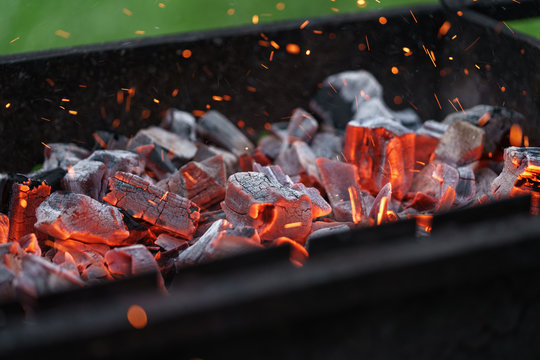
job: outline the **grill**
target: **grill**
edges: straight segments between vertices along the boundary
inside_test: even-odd
[[[23,321],[18,304],[5,304],[1,311],[0,354],[9,359],[43,357],[109,358],[132,355],[158,356],[173,353],[182,358],[331,358],[342,357],[401,358],[534,356],[540,351],[538,337],[540,293],[539,221],[529,215],[530,197],[521,197],[435,216],[431,238],[415,238],[416,224],[408,220],[319,239],[310,249],[311,258],[300,270],[288,263],[289,249],[281,247],[221,260],[183,270],[169,283],[170,296],[159,294],[154,277],[136,277],[41,298],[30,321]],[[161,112],[171,106],[187,110],[204,109],[214,94],[229,94],[233,100],[211,105],[234,121],[243,120],[257,132],[267,120],[284,118],[298,105],[306,108],[320,81],[330,74],[352,69],[365,69],[373,73],[384,87],[387,104],[399,95],[425,119],[439,119],[454,110],[447,100],[458,96],[464,109],[480,103],[503,105],[521,111],[528,120],[524,130],[533,146],[540,140],[540,73],[538,41],[512,31],[484,13],[500,18],[501,14],[479,6],[459,16],[448,4],[414,8],[313,20],[307,29],[299,29],[299,21],[165,37],[0,58],[0,77],[3,89],[0,100],[12,103],[1,124],[5,139],[15,139],[13,146],[0,147],[0,168],[12,171],[28,170],[41,159],[42,142],[70,141],[88,143],[94,130],[111,128],[114,119],[120,119],[118,131],[129,134],[160,119]],[[269,70],[260,66],[268,60],[268,49],[260,46],[261,32],[281,44],[296,43],[311,56],[277,53]],[[148,315],[148,326],[138,331],[126,321],[126,312],[133,303],[142,306]],[[129,113],[115,98],[118,88],[137,88]],[[448,19],[459,40],[436,36],[439,28]],[[52,100],[68,97],[76,116],[58,108]],[[437,53],[436,67],[424,51],[423,46]],[[193,56],[187,60],[180,56],[182,49],[191,49]],[[403,57],[403,46],[411,48],[413,56]],[[536,9],[537,2],[524,2],[524,8]],[[382,14],[389,20],[386,26],[377,21]],[[400,71],[394,76],[389,70],[395,65]],[[177,98],[170,95],[174,89],[180,89]],[[514,9],[512,18],[524,14]],[[367,44],[363,52],[358,45]]]

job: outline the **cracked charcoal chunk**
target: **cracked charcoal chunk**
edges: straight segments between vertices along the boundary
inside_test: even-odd
[[[241,226],[233,227],[227,220],[219,220],[215,222],[195,244],[188,248],[180,254],[176,262],[177,266],[182,266],[198,264],[208,262],[217,259],[248,251],[262,248],[261,242],[257,233],[254,228],[247,226]]]
[[[448,125],[437,122],[438,121],[428,120],[416,131],[415,142],[415,169],[420,170],[428,163],[439,142],[439,140],[447,129]]]
[[[310,103],[310,108],[321,117],[327,125],[340,129],[344,129],[352,118],[357,108],[357,104],[359,105],[371,98],[381,98],[383,91],[382,87],[372,74],[363,70],[357,71],[348,71],[332,75],[325,79],[322,84],[323,85],[314,98]]]
[[[443,162],[434,161],[426,165],[420,172],[415,175],[410,191],[414,193],[420,192],[424,194],[435,198],[440,199],[448,187],[456,188],[459,181],[459,173],[457,169]]]
[[[462,166],[480,159],[481,158],[485,134],[482,129],[463,121],[456,121],[450,125],[441,138],[433,156],[434,159],[446,162],[451,165],[456,166]]]
[[[39,207],[36,212],[36,216],[37,220],[35,224],[37,229],[56,238],[64,240],[70,238],[88,243],[99,243],[113,246],[126,245],[126,240],[130,235],[122,220],[122,216],[119,210],[111,206],[99,202],[85,195],[72,193],[55,192],[44,201]]]
[[[195,117],[189,113],[184,111],[181,111],[177,109],[171,108],[166,113],[161,123],[161,127],[183,138],[194,142],[196,139],[195,131],[196,125]]]
[[[473,171],[470,167],[461,167],[457,169],[459,174],[459,179],[455,189],[456,195],[456,202],[460,205],[465,205],[472,202],[476,196],[476,188],[475,175]]]
[[[158,236],[155,242],[158,245],[166,251],[175,250],[182,250],[188,247],[189,246],[189,242],[183,239],[178,239],[172,236],[165,233],[163,233]]]
[[[402,199],[409,189],[412,183],[415,159],[414,151],[415,133],[392,120],[384,118],[372,118],[361,122],[351,121],[347,126],[345,140],[344,152],[347,162],[354,164],[358,167],[360,188],[376,195],[386,183],[391,182],[394,196],[398,199]]]
[[[290,176],[305,174],[312,176],[317,179],[319,178],[316,162],[316,158],[309,145],[302,141],[296,141],[287,149],[281,153],[275,161],[275,165],[280,166],[284,173]]]
[[[211,110],[206,113],[203,117],[199,119],[197,126],[197,131],[202,137],[207,139],[238,156],[251,151],[255,148],[251,141],[227,118],[217,111]]]
[[[505,149],[504,156],[504,167],[500,175],[493,181],[491,189],[494,196],[498,199],[525,194],[533,192],[540,192],[540,148],[536,147],[528,147],[524,148],[516,147],[510,147]]]
[[[119,172],[109,181],[110,192],[105,196],[103,200],[126,211],[135,218],[141,219],[147,222],[165,230],[187,239],[191,239],[200,216],[199,207],[194,203],[176,194],[169,192],[149,183],[143,179],[135,175],[123,172]]]
[[[522,126],[526,123],[525,118],[521,113],[502,107],[486,105],[478,105],[463,112],[454,113],[447,116],[444,120],[444,124],[452,124],[457,121],[465,121],[473,125],[480,127],[485,133],[485,137],[483,147],[483,157],[488,158],[491,152],[491,158],[502,160],[503,154],[503,149],[509,145],[508,138],[511,126],[516,123]]]
[[[309,113],[304,110],[300,108],[295,108],[287,127],[287,133],[288,141],[291,142],[298,140],[308,143],[312,141],[313,137],[317,131],[318,127],[318,123]]]
[[[343,139],[341,136],[334,134],[325,132],[316,134],[311,144],[311,148],[316,158],[325,158],[333,160],[338,160],[343,161],[343,155],[342,157],[343,147]]]
[[[68,170],[61,182],[63,189],[70,192],[82,194],[89,196],[94,199],[99,200],[100,193],[103,179],[106,169],[105,163],[85,159],[80,161]]]
[[[34,226],[36,219],[36,210],[49,195],[51,190],[50,186],[43,183],[37,184],[29,180],[26,180],[20,183],[16,182],[13,183],[8,215],[10,220],[9,235],[8,237],[9,241],[15,241],[24,236],[31,233],[36,232]],[[43,234],[38,233],[40,240]]]
[[[146,168],[153,173],[156,178],[161,180],[167,177],[176,171],[176,168],[169,158],[166,151],[158,146],[154,144],[150,144],[146,145],[142,145],[136,148],[135,150],[145,161]]]
[[[166,155],[177,159],[181,162],[185,162],[193,159],[197,151],[197,148],[194,143],[162,128],[153,126],[148,128],[140,130],[128,144],[128,149],[133,150],[140,146],[145,145],[153,144],[164,150]]]
[[[8,242],[9,230],[9,218],[7,215],[3,214],[0,213],[0,244],[3,244]]]
[[[224,162],[226,167],[226,176],[229,176],[233,174],[238,171],[239,166],[238,161],[238,157],[233,154],[232,153],[214,146],[208,146],[199,142],[197,145],[198,149],[193,161],[201,162],[208,159],[218,155],[222,156]]]
[[[44,154],[45,160],[42,169],[49,170],[59,167],[67,170],[68,165],[75,165],[79,161],[89,156],[91,154],[88,150],[71,143],[49,143],[44,150]]]
[[[272,240],[278,237],[285,236],[303,244],[310,231],[312,218],[312,205],[309,196],[272,180],[264,174],[256,172],[240,172],[229,177],[226,196],[222,206],[228,219],[234,226],[243,225],[254,227],[262,240]]]

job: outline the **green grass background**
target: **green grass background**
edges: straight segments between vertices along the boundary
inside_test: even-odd
[[[219,0],[3,0],[0,6],[0,55],[104,42],[130,39],[145,36],[151,36],[251,24],[253,15],[259,15],[260,23],[291,19],[306,19],[325,15],[401,7],[413,8],[417,4],[436,3],[438,0],[360,0],[365,2],[364,6],[359,6],[356,0],[237,0],[233,1]],[[540,20],[531,21],[515,21],[508,24],[515,29],[540,37]],[[55,34],[59,29],[70,34],[68,38]],[[284,9],[279,10],[276,5],[283,2]]]

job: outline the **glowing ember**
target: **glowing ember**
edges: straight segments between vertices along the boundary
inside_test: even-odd
[[[132,326],[137,329],[143,329],[147,324],[148,320],[147,315],[145,311],[141,306],[137,305],[131,305],[127,312],[127,318],[131,326]]]

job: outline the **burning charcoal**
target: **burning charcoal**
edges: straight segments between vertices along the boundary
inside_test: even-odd
[[[133,150],[142,145],[154,144],[159,151],[164,150],[164,155],[162,157],[169,156],[173,159],[177,159],[181,163],[191,160],[195,156],[197,149],[194,143],[173,133],[158,127],[149,127],[138,132],[131,140],[128,145],[128,150]]]
[[[133,173],[139,175],[144,172],[144,164],[140,156],[129,151],[119,150],[97,150],[89,156],[88,160],[101,162],[105,164],[105,172],[103,176],[100,188],[98,200],[101,200],[105,194],[107,190],[108,181],[117,171],[121,171]]]
[[[439,142],[439,140],[447,129],[448,125],[437,122],[438,121],[428,120],[416,131],[415,142],[415,169],[420,170],[428,163],[432,154],[435,150]]]
[[[118,209],[99,202],[85,195],[72,193],[55,192],[44,201],[36,211],[36,215],[37,221],[35,225],[37,229],[59,239],[66,239],[70,238],[88,243],[99,243],[113,246],[126,245],[126,240],[130,235],[122,220],[122,215]]]
[[[247,137],[229,120],[219,112],[212,110],[199,119],[197,129],[201,137],[205,138],[220,146],[238,156],[246,152],[252,151],[255,147]]]
[[[107,131],[97,131],[92,134],[95,141],[93,150],[126,150],[129,139],[125,136],[120,134]]]
[[[156,186],[152,185],[138,176],[119,171],[109,182],[110,191],[103,200],[113,205],[121,208],[127,211],[135,218],[141,219],[151,224],[178,235],[184,238],[191,239],[200,216],[199,207],[190,201],[173,193],[168,192]]]
[[[392,187],[391,183],[387,183],[381,190],[375,199],[369,212],[369,218],[373,220],[377,225],[384,223],[390,220],[388,212],[391,207],[392,191]]]
[[[279,121],[281,122],[276,122],[272,123],[269,130],[270,134],[271,134],[283,141],[286,142],[287,138],[287,134],[289,125],[289,121]]]
[[[4,244],[0,244],[0,264],[2,264],[9,268],[10,270],[16,274],[20,273],[21,265],[20,260],[24,253],[20,246],[18,242],[9,242]]]
[[[194,235],[194,238],[198,238],[202,236],[210,227],[215,221],[227,219],[224,211],[220,209],[221,210],[209,211],[201,213],[201,217],[199,221],[197,229]]]
[[[439,203],[439,199],[433,196],[425,194],[421,192],[416,192],[411,200],[404,203],[405,210],[410,208],[414,209],[418,211],[430,211],[434,209]]]
[[[481,128],[485,133],[485,137],[483,147],[483,157],[487,158],[489,157],[502,160],[502,149],[508,146],[508,137],[512,124],[524,125],[525,121],[524,116],[520,113],[506,108],[487,105],[478,105],[463,112],[454,113],[447,116],[444,120],[444,124],[452,124],[457,121],[464,121]]]
[[[177,264],[181,266],[198,264],[225,257],[243,252],[262,248],[257,232],[254,228],[241,226],[235,227],[225,220],[217,220],[196,243],[181,253],[178,259]]]
[[[229,221],[234,225],[245,225],[254,227],[262,240],[272,240],[280,236],[286,236],[299,242],[303,243],[311,228],[312,214],[312,206],[309,196],[272,180],[264,174],[256,172],[240,172],[229,177],[226,196],[222,206]]]
[[[22,267],[20,272],[15,279],[15,283],[17,290],[28,296],[36,298],[43,295],[60,291],[76,287],[84,286],[84,282],[79,277],[48,261],[38,256],[28,254],[23,256],[21,261]]]
[[[174,238],[174,237],[164,233],[158,236],[155,242],[158,245],[166,251],[175,250],[182,250],[188,247],[189,243],[186,241],[187,240]]]
[[[40,247],[36,236],[34,233],[30,233],[18,239],[17,241],[21,247],[21,248],[24,252],[32,254],[37,256],[41,256],[42,252]]]
[[[51,187],[51,192],[57,191],[61,189],[61,181],[64,177],[67,172],[65,169],[59,167],[53,169],[47,170],[41,169],[30,173],[25,176],[32,181],[38,183],[43,183],[43,182]],[[70,164],[67,169],[71,168]]]
[[[104,163],[85,159],[80,161],[76,164],[68,169],[68,171],[61,182],[63,189],[70,192],[82,194],[89,196],[94,199],[99,200],[100,193],[102,185],[102,181],[105,173],[106,167]]]
[[[226,181],[225,172],[225,167],[222,156],[220,155],[199,162],[190,162],[182,167],[173,175],[157,184],[160,188],[187,198],[194,202],[199,206],[203,208],[207,208],[222,201],[225,195],[225,185]]]
[[[134,150],[145,160],[146,168],[152,172],[155,176],[157,178],[161,180],[167,177],[171,174],[176,171],[176,168],[169,158],[165,155],[165,151],[154,144],[150,144],[146,145],[141,145]]]
[[[282,146],[282,140],[277,137],[272,135],[268,135],[261,138],[258,143],[257,150],[269,158],[273,160],[277,158],[281,150]]]
[[[312,232],[308,237],[306,243],[306,248],[309,252],[309,248],[310,242],[314,239],[315,239],[328,236],[341,234],[341,233],[350,231],[350,227],[345,224],[339,224],[339,225],[322,228],[318,230]]]
[[[360,123],[356,121],[352,121],[347,125],[344,150],[345,156],[347,161],[358,166],[360,187],[374,194],[378,193],[383,186],[388,182],[392,183],[393,195],[400,200],[408,191],[412,182],[414,166],[414,154],[415,134],[398,123],[387,118],[373,118],[368,120],[364,120]]]
[[[440,200],[439,203],[435,209],[435,212],[442,212],[450,210],[455,201],[456,197],[456,193],[454,189],[451,187],[447,187]]]
[[[363,201],[363,192],[359,187],[358,171],[355,165],[324,158],[318,158],[317,163],[321,176],[322,181],[332,208],[334,218],[338,221],[352,221],[357,224],[366,213]]]
[[[288,142],[292,142],[298,140],[308,143],[312,140],[318,128],[318,122],[308,113],[304,110],[300,108],[296,108],[293,112],[292,116],[288,125],[287,132]]]
[[[469,167],[461,167],[457,169],[459,174],[459,180],[457,185],[455,189],[456,197],[456,202],[461,205],[467,204],[471,202],[475,199],[476,193],[476,189],[475,176],[473,170]]]
[[[85,281],[98,282],[98,281],[112,278],[105,264],[104,255],[110,250],[109,246],[102,244],[87,244],[69,239],[67,240],[56,240],[50,243],[58,250],[52,261],[65,268],[69,269],[71,263],[75,264],[78,273]]]
[[[15,274],[9,269],[5,265],[0,264],[0,300],[2,303],[15,297],[14,285],[13,284],[15,278]]]
[[[497,176],[498,176],[496,172],[489,168],[479,168],[475,173],[475,178],[477,194],[477,198],[480,198],[484,196],[493,197],[491,190],[491,185]]]
[[[15,241],[28,234],[35,232],[34,225],[36,221],[36,210],[40,205],[50,194],[50,186],[43,183],[37,183],[29,180],[25,180],[21,182],[13,182],[9,210],[8,216],[10,220],[9,234],[8,241]]]
[[[443,162],[434,161],[425,166],[420,172],[415,175],[411,189],[411,192],[415,193],[420,192],[435,198],[440,199],[448,187],[456,188],[459,181],[459,173],[457,169]]]
[[[311,148],[316,158],[325,158],[335,160],[343,160],[342,151],[343,153],[343,140],[340,136],[330,133],[324,133],[316,134],[311,144]]]
[[[129,246],[116,248],[108,251],[105,255],[105,261],[111,274],[118,277],[125,277],[133,275],[152,273],[156,273],[158,277],[159,286],[163,287],[163,279],[160,272],[159,267],[150,251],[149,252],[145,246],[138,244]]]
[[[193,161],[200,162],[208,159],[218,155],[222,156],[224,163],[226,167],[226,176],[234,174],[238,169],[238,158],[233,154],[225,150],[212,146],[208,146],[201,143],[197,144],[198,149]]]
[[[8,241],[9,229],[9,219],[7,215],[3,214],[0,213],[0,244],[4,244]]]
[[[497,199],[505,198],[509,196],[515,196],[532,192],[540,192],[540,148],[536,147],[528,147],[524,148],[514,147],[505,148],[504,157],[504,168],[500,175],[493,181],[491,189]]]
[[[190,113],[182,111],[175,109],[169,109],[166,113],[161,124],[161,127],[185,139],[189,140],[193,142],[196,140],[195,131],[196,124],[195,119]]]
[[[348,71],[333,75],[327,78],[323,82],[323,86],[318,92],[315,97],[310,103],[310,108],[320,116],[327,125],[340,129],[344,129],[355,113],[358,105],[371,98],[382,98],[382,87],[372,74],[363,70],[358,71]]]
[[[58,251],[55,255],[52,260],[52,262],[65,270],[76,276],[80,276],[79,271],[74,259],[71,255],[71,253]],[[85,280],[87,279],[82,278]]]
[[[47,147],[46,146],[44,150],[45,160],[43,164],[43,169],[48,170],[60,167],[66,170],[69,165],[75,165],[79,161],[89,156],[90,152],[87,150],[76,145],[71,143],[67,144],[59,143],[49,143]]]
[[[456,121],[450,125],[441,138],[437,147],[434,153],[434,159],[440,160],[454,166],[461,166],[475,161],[481,158],[485,134],[483,130],[469,123],[462,121]]]
[[[359,104],[354,115],[352,119],[361,123],[364,119],[368,119],[376,117],[382,117],[396,120],[393,113],[386,105],[381,98],[376,97],[368,99]]]
[[[274,164],[281,167],[285,174],[290,176],[294,176],[302,174],[306,174],[314,177],[318,180],[319,176],[315,161],[316,159],[315,155],[307,144],[302,141],[297,141],[292,144],[290,148],[281,153],[276,160]]]

